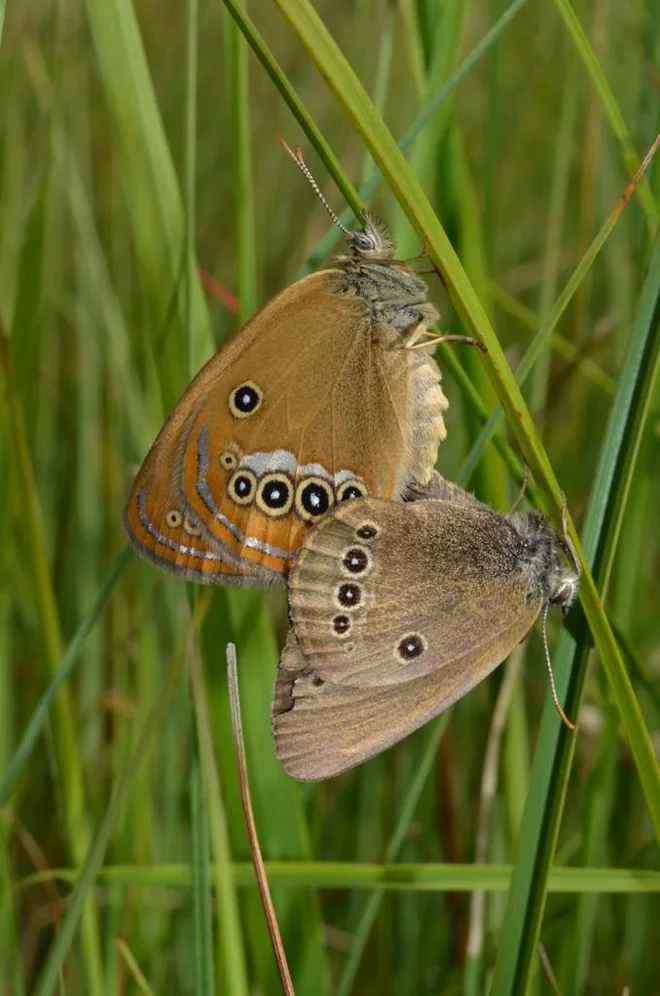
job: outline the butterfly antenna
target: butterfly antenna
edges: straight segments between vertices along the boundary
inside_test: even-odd
[[[568,719],[559,701],[555,683],[547,636],[547,617],[550,603],[547,600],[544,604],[541,615],[541,630],[546,663],[549,679],[550,687],[554,705],[563,723],[571,730],[575,730],[575,724]]]
[[[278,135],[278,140],[285,150],[293,160],[303,174],[325,208],[332,221],[347,239],[350,243],[352,235],[351,231],[346,228],[332,209],[321,191],[319,186],[309,168],[303,159],[302,152],[298,146],[294,152],[282,137]]]

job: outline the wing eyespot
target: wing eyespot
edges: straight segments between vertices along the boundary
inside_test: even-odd
[[[341,563],[343,572],[352,576],[361,574],[368,573],[372,566],[372,559],[371,554],[367,548],[356,545],[343,550]]]
[[[295,509],[298,515],[306,522],[314,522],[328,511],[334,503],[334,495],[331,483],[321,477],[311,476],[304,479],[298,484],[295,494]]]
[[[343,639],[349,635],[352,625],[351,617],[344,613],[339,613],[332,618],[332,630],[335,636]]]
[[[427,641],[423,634],[419,633],[409,633],[399,640],[394,650],[394,656],[401,664],[407,664],[417,659],[423,654],[427,647]]]
[[[183,522],[183,514],[177,509],[168,509],[165,515],[165,524],[171,529],[179,529]]]
[[[343,582],[336,587],[334,595],[335,603],[340,609],[353,610],[362,604],[363,600],[363,587],[355,582]]]
[[[292,508],[294,491],[292,482],[286,474],[277,472],[265,474],[259,481],[256,496],[257,507],[267,516],[277,518],[287,516]]]
[[[380,532],[379,528],[374,522],[366,522],[356,528],[355,533],[356,538],[360,540],[367,541],[377,538]]]
[[[257,487],[257,476],[250,470],[242,468],[234,473],[228,482],[227,491],[230,498],[237,504],[243,506],[251,504],[253,500]]]
[[[351,478],[341,483],[336,489],[336,502],[340,503],[362,497],[368,496],[368,489],[365,483],[357,478]]]
[[[190,537],[199,537],[202,533],[202,528],[198,521],[195,517],[185,514],[183,518],[183,529]]]
[[[254,381],[246,381],[232,390],[229,396],[228,405],[231,414],[236,418],[242,419],[253,415],[261,406],[263,399],[263,391]]]

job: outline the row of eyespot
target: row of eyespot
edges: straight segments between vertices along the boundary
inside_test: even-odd
[[[265,514],[271,517],[282,517],[288,515],[292,509],[305,521],[312,522],[327,512],[332,505],[369,494],[365,483],[353,478],[343,482],[335,489],[330,482],[321,477],[311,476],[304,478],[295,485],[290,477],[282,472],[267,473],[259,478],[249,468],[240,468],[230,478],[227,487],[228,496],[238,505],[249,505],[253,503]]]
[[[334,593],[335,604],[340,611],[332,616],[331,625],[334,635],[342,639],[347,638],[351,633],[353,626],[352,612],[362,606],[364,594],[362,585],[352,580],[340,582]],[[341,556],[340,567],[342,573],[353,577],[363,574],[368,574],[373,565],[372,555],[364,545],[355,545],[344,550]],[[425,637],[420,633],[410,632],[399,640],[393,650],[395,658],[402,664],[406,664],[422,655],[427,645]],[[366,522],[355,530],[356,539],[369,541],[379,536],[379,528],[372,523]]]

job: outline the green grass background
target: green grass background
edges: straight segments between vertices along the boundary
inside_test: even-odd
[[[247,9],[231,2],[0,0],[0,993],[277,993],[279,984],[249,861],[229,720],[224,647],[237,645],[247,755],[256,819],[287,955],[298,994],[545,993],[654,993],[659,977],[660,720],[658,391],[660,166],[652,166],[628,203],[620,198],[660,128],[660,22],[654,2],[502,0],[254,2]],[[560,694],[580,726],[575,737],[563,731],[549,701],[538,632],[492,677],[443,718],[355,772],[320,786],[298,787],[278,768],[270,741],[269,698],[286,622],[285,593],[189,589],[127,553],[120,519],[132,474],[191,375],[271,295],[326,258],[337,241],[317,200],[275,140],[279,132],[302,151],[334,207],[370,203],[389,220],[404,258],[426,243],[447,284],[428,278],[446,330],[477,335],[489,352],[444,347],[438,356],[451,405],[438,468],[504,512],[516,496],[524,462],[535,474],[529,496],[557,520],[564,491],[586,569],[581,598],[561,635],[554,619],[550,640]],[[238,316],[200,289],[199,265],[240,301]]]

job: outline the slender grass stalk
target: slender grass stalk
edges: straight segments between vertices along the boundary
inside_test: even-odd
[[[145,996],[154,996],[153,991],[135,959],[129,947],[122,938],[117,938],[117,944],[121,953],[127,964],[132,977],[140,992]]]
[[[282,96],[328,170],[338,184],[347,202],[351,207],[356,217],[360,217],[362,205],[344,174],[341,166],[321,132],[304,106],[296,91],[287,78],[261,35],[248,15],[244,4],[233,0],[223,0],[224,5]]]
[[[179,655],[172,660],[159,694],[146,716],[134,752],[126,765],[116,786],[106,813],[84,860],[81,864],[80,873],[58,934],[48,953],[44,966],[34,991],[35,996],[49,996],[54,990],[76,930],[85,909],[93,899],[92,888],[96,876],[103,863],[108,845],[128,792],[143,758],[178,682],[184,655]],[[194,632],[199,620],[193,619],[189,631]]]
[[[152,327],[157,330],[159,359],[157,368],[166,407],[170,408],[181,391],[181,358],[187,355],[208,356],[210,341],[208,314],[196,276],[197,268],[193,259],[185,256],[186,226],[181,195],[165,138],[134,10],[128,0],[108,4],[103,0],[87,0],[86,10],[105,93],[112,114],[115,136],[120,154],[134,237],[148,291],[148,302]],[[193,315],[188,327],[194,343],[185,349],[188,310]],[[190,299],[182,276],[188,272]]]
[[[524,355],[516,371],[516,381],[521,387],[535,367],[544,347],[579,288],[584,278],[591,268],[630,200],[631,184],[627,185],[626,189],[617,202],[555,302]],[[492,413],[479,437],[475,442],[461,469],[460,479],[463,484],[467,484],[483,453],[492,432],[502,416],[502,407]],[[646,158],[647,166],[651,162],[658,145],[657,139]]]
[[[555,4],[589,76],[600,98],[602,106],[607,116],[614,135],[620,144],[622,156],[631,179],[639,171],[640,160],[620,109],[603,73],[600,65],[569,0],[555,0]],[[655,237],[660,221],[660,215],[648,182],[644,177],[637,188],[637,194],[644,213],[649,238]]]
[[[266,875],[252,806],[244,744],[237,669],[236,648],[230,644],[227,648],[227,673],[231,714],[243,808],[255,875],[272,945],[281,983],[285,996],[294,996],[293,984]]]
[[[492,717],[482,774],[478,823],[475,847],[475,865],[483,865],[487,862],[489,845],[492,835],[492,823],[502,742],[508,714],[518,679],[523,655],[520,648],[516,648],[507,664],[504,678],[500,687]],[[465,991],[476,996],[483,991],[483,954],[486,925],[486,894],[482,889],[472,894],[470,902],[469,930],[466,953],[467,957]]]
[[[299,888],[324,888],[429,892],[471,892],[479,888],[491,893],[508,893],[512,866],[489,863],[484,865],[426,862],[419,864],[405,862],[389,863],[363,863],[331,861],[265,861],[265,869],[271,885]],[[586,868],[557,866],[552,869],[548,881],[548,892],[555,894],[652,894],[660,892],[660,871],[632,868]],[[157,866],[109,865],[98,869],[94,880],[101,884],[134,882],[139,887],[190,890],[192,881],[190,862],[177,863],[161,863]],[[26,876],[14,885],[17,896],[45,882],[56,881],[72,884],[79,882],[81,872],[68,868],[56,868]],[[231,869],[236,887],[253,891],[257,888],[252,860],[231,863]],[[398,824],[405,834],[409,829],[400,818]]]
[[[24,555],[29,570],[40,623],[43,656],[50,674],[56,673],[62,653],[58,611],[47,559],[40,506],[26,433],[22,404],[13,382],[9,344],[0,318],[0,396],[4,403],[3,419],[6,423],[4,438],[11,440],[10,456],[17,473],[15,478],[16,498],[22,506]],[[75,731],[74,708],[70,689],[63,687],[53,706],[54,731],[68,841],[74,863],[82,862],[89,840],[85,808],[84,780]],[[98,917],[94,904],[88,898],[81,906],[86,981],[90,994],[100,993],[102,989]]]
[[[88,612],[82,619],[78,628],[61,659],[53,679],[44,693],[12,756],[11,762],[5,771],[0,786],[0,806],[7,804],[20,774],[36,745],[46,726],[58,692],[69,682],[80,652],[88,635],[97,623],[120,577],[132,555],[130,549],[126,548],[114,564]]]
[[[256,310],[256,257],[255,238],[254,193],[249,135],[250,125],[247,68],[247,48],[237,27],[230,18],[225,17],[226,82],[229,108],[234,190],[235,230],[239,301],[239,318],[243,324]]]
[[[584,824],[586,829],[579,863],[584,867],[594,866],[606,860],[610,822],[613,817],[612,806],[618,746],[618,716],[610,703],[605,709],[603,730],[599,741],[598,762],[591,778],[586,802]],[[574,929],[568,936],[560,973],[562,993],[575,995],[584,992],[592,955],[598,906],[597,896],[579,896],[574,916]]]
[[[610,397],[614,396],[616,388],[616,380],[608,374],[594,361],[584,357],[581,351],[570,342],[564,335],[556,331],[549,336],[549,344],[555,352],[569,363],[584,377],[588,379]],[[527,308],[504,289],[496,284],[491,284],[491,294],[494,300],[524,327],[535,333],[541,328],[534,312]]]
[[[193,925],[195,941],[195,992],[199,996],[221,990],[215,988],[214,979],[210,876],[208,819],[199,754],[199,748],[196,743],[193,749],[190,780],[192,853],[191,858],[193,905]]]
[[[605,589],[640,441],[656,379],[660,354],[660,243],[658,239],[644,286],[640,306],[605,438],[584,531],[585,550],[594,574],[585,577],[586,583]],[[521,833],[521,843],[514,871],[493,986],[495,996],[526,987],[532,970],[544,906],[547,878],[554,854],[575,741],[553,722],[550,708],[545,708]],[[630,684],[626,672],[611,674],[608,659],[602,658],[612,692],[625,726],[637,723],[641,737],[631,746],[657,836],[659,827],[656,794],[657,760],[642,747],[650,737],[634,695],[620,695],[619,678]],[[556,668],[563,674],[570,668],[565,699],[569,712],[576,716],[583,691],[590,641],[583,625],[576,641],[564,638],[556,655]],[[593,619],[588,620],[597,646],[599,642]]]
[[[543,267],[538,310],[542,320],[550,313],[557,295],[562,235],[565,227],[571,162],[577,116],[577,105],[576,68],[574,60],[566,60],[566,43],[561,48],[562,64],[565,68],[561,113],[555,150],[555,159],[552,165],[552,186],[548,208],[548,219],[544,250]],[[546,408],[548,397],[551,353],[545,351],[539,353],[532,373],[530,395],[530,408],[537,414]]]
[[[202,775],[202,786],[207,802],[211,847],[214,859],[211,869],[215,886],[218,944],[219,948],[218,969],[216,976],[218,992],[231,992],[241,996],[249,992],[248,975],[244,957],[245,943],[242,933],[236,885],[233,875],[232,857],[226,813],[224,809],[220,780],[214,753],[212,727],[208,707],[208,701],[199,660],[195,655],[192,664],[191,674]]]
[[[429,736],[414,778],[409,787],[394,831],[388,843],[385,854],[385,862],[391,862],[398,855],[410,826],[422,792],[431,773],[433,764],[448,721],[448,715],[444,714],[436,721]],[[369,899],[365,905],[355,931],[348,958],[340,983],[338,991],[339,996],[347,996],[351,991],[366,944],[384,898],[384,893],[378,890]]]

